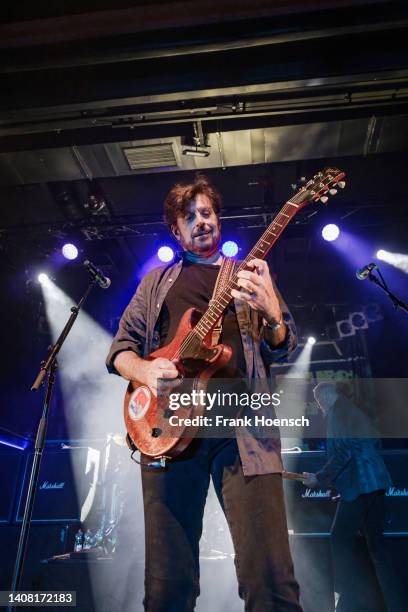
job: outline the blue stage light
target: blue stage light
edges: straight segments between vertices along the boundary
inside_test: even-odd
[[[172,261],[174,257],[174,252],[172,248],[167,246],[163,246],[158,249],[157,255],[161,261],[166,263]]]
[[[337,225],[333,224],[328,224],[323,227],[322,234],[323,238],[327,241],[333,241],[337,239],[340,233],[339,227]]]
[[[69,260],[73,260],[77,258],[78,254],[78,250],[76,246],[75,245],[70,243],[66,243],[62,248],[62,253],[65,258]]]
[[[307,340],[308,344],[313,345],[316,343],[316,338],[312,336],[309,336]]]
[[[222,248],[222,252],[225,257],[234,257],[238,252],[238,246],[236,242],[232,241],[227,241],[223,243]]]

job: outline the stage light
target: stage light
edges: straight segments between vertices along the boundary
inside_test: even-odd
[[[386,256],[386,251],[382,249],[379,249],[376,254],[376,258],[381,260],[385,260]]]
[[[166,263],[172,261],[174,257],[174,252],[172,248],[167,246],[163,246],[158,249],[158,250],[157,254],[160,260],[161,261]]]
[[[50,279],[49,279],[48,275],[44,273],[40,273],[37,278],[40,284],[44,285],[48,283]]]
[[[187,148],[182,151],[183,155],[191,156],[196,157],[207,157],[211,154],[209,151],[205,149],[193,148]]]
[[[337,225],[333,224],[328,224],[323,227],[322,233],[322,237],[327,241],[333,241],[337,239],[340,233],[340,231]]]
[[[356,329],[367,329],[368,327],[368,323],[366,318],[363,312],[358,311],[356,312],[350,313],[349,318],[349,320],[352,326]]]
[[[65,258],[69,260],[73,260],[77,258],[78,254],[78,250],[76,246],[75,245],[70,243],[66,243],[62,248],[62,253]]]
[[[223,243],[222,248],[222,252],[225,257],[234,257],[238,252],[238,246],[236,242],[232,241],[227,241]]]
[[[336,321],[336,324],[340,338],[347,337],[355,335],[355,329],[351,323],[349,319],[346,319],[342,320]]]
[[[316,338],[312,336],[309,336],[307,340],[308,344],[313,345],[316,343]]]
[[[89,211],[92,215],[97,214],[101,212],[106,210],[106,202],[103,196],[95,193],[90,193],[84,203],[84,208]]]
[[[403,253],[399,253],[391,252],[381,249],[377,251],[376,258],[389,264],[397,268],[406,273],[408,273],[408,255]]]

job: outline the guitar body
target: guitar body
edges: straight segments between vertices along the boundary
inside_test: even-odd
[[[136,380],[129,383],[124,402],[124,417],[127,430],[132,441],[139,451],[152,458],[165,457],[176,457],[188,446],[197,433],[199,426],[170,425],[169,418],[176,415],[178,420],[200,416],[205,412],[205,405],[193,406],[181,406],[176,410],[169,409],[169,394],[160,393],[160,387],[156,398],[148,386]],[[173,389],[171,393],[190,393],[194,390],[206,392],[208,380],[230,360],[231,348],[222,344],[211,347],[203,342],[191,340],[182,352],[182,358],[176,362],[182,379],[181,384]],[[181,346],[203,314],[191,307],[182,317],[175,336],[169,344],[151,353],[147,359],[152,360],[160,357],[173,360],[175,355],[179,354]]]

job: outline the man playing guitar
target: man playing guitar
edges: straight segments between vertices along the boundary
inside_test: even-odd
[[[147,612],[192,612],[199,592],[199,545],[206,496],[211,478],[228,523],[235,549],[235,560],[240,597],[244,599],[246,612],[300,612],[299,588],[294,576],[289,546],[282,483],[282,470],[279,439],[247,435],[228,438],[196,438],[163,468],[151,467],[142,453],[142,473],[146,542],[145,589],[144,605]],[[168,344],[174,337],[183,314],[190,306],[205,312],[211,298],[222,258],[219,251],[221,197],[204,175],[197,175],[192,183],[175,185],[165,200],[165,218],[171,232],[183,250],[180,260],[173,264],[157,268],[144,277],[122,317],[107,360],[108,369],[131,381],[136,380],[149,388],[154,396],[158,394],[158,379],[176,379],[179,375],[176,361],[162,357],[147,359],[152,352]],[[266,379],[270,363],[285,358],[296,346],[295,326],[287,307],[275,286],[265,261],[255,258],[238,273],[238,288],[231,291],[232,299],[223,319],[221,341],[232,348],[232,356],[227,365],[228,375],[237,378]],[[224,369],[216,377],[225,375]]]

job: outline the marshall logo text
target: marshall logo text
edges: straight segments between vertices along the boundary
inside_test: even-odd
[[[309,488],[308,488],[302,493],[301,497],[304,498],[330,498],[330,489],[322,490],[321,489],[317,490],[313,490]]]
[[[39,488],[41,490],[60,490],[64,488],[65,484],[65,482],[54,482],[44,481]]]
[[[385,495],[388,497],[408,497],[408,490],[407,488],[403,488],[401,489],[393,486],[388,488]]]

